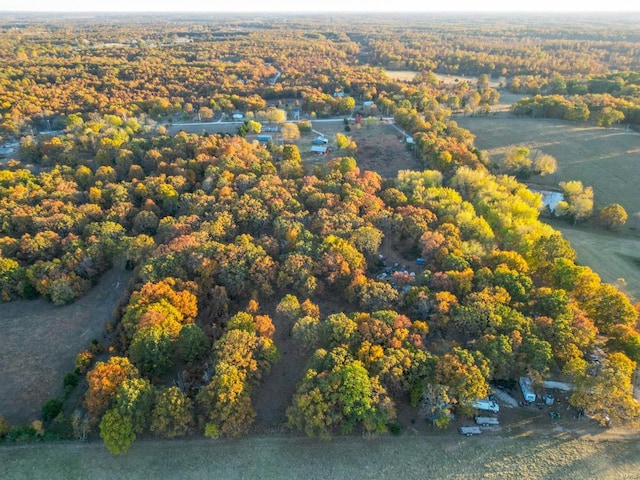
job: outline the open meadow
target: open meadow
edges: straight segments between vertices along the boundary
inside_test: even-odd
[[[0,376],[0,412],[12,425],[20,425],[39,418],[42,405],[47,400],[61,396],[63,392],[63,378],[65,374],[74,370],[75,357],[78,352],[89,347],[93,338],[102,341],[106,325],[112,318],[112,312],[118,304],[131,276],[130,272],[115,268],[105,274],[99,283],[86,295],[71,305],[56,307],[44,299],[18,301],[2,304],[0,311],[0,363],[2,370]]]
[[[469,130],[476,136],[476,146],[482,150],[486,150],[491,158],[499,158],[512,149],[518,146],[523,146],[555,157],[558,163],[558,169],[555,174],[542,177],[532,177],[531,181],[542,187],[557,188],[559,181],[580,180],[586,186],[592,186],[594,191],[595,209],[601,208],[612,203],[620,203],[630,214],[640,211],[640,197],[636,192],[640,179],[640,134],[619,128],[607,129],[595,126],[550,119],[521,118],[508,115],[491,115],[493,116],[455,117],[456,121],[460,126]]]
[[[640,470],[640,442],[600,439],[596,436],[575,437],[558,431],[548,436],[486,435],[468,438],[448,433],[435,432],[432,436],[405,435],[398,437],[387,436],[369,439],[357,437],[343,437],[328,441],[297,437],[261,436],[232,440],[204,440],[138,441],[126,455],[114,457],[98,442],[14,446],[0,449],[0,477],[6,480],[45,478],[52,480],[73,478],[110,479],[136,479],[141,478],[188,479],[223,478],[228,480],[253,478],[268,479],[302,478],[309,479],[470,479],[590,479],[638,479]]]
[[[543,177],[531,177],[530,182],[541,188],[557,189],[559,181],[580,180],[586,186],[594,187],[595,211],[612,203],[620,203],[630,215],[640,211],[640,198],[637,194],[637,186],[640,182],[640,134],[615,128],[610,129],[549,119],[520,118],[507,115],[483,117],[456,117],[458,124],[476,135],[476,145],[482,150],[486,150],[491,158],[499,158],[514,147],[525,146],[533,152],[537,151],[554,156],[558,162],[557,173]],[[616,284],[634,300],[640,299],[640,242],[633,237],[617,235],[588,228],[573,228],[567,222],[553,222],[554,228],[561,230],[577,252],[579,263],[590,266],[607,282]]]

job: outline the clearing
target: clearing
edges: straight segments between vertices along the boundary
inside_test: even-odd
[[[603,281],[617,286],[630,297],[632,301],[640,301],[640,240],[631,236],[619,235],[586,227],[575,227],[563,222],[557,221],[552,222],[546,221],[552,225],[554,229],[561,231],[563,235],[571,244],[578,256],[577,263],[587,265],[600,275]]]
[[[361,171],[368,170],[378,172],[383,178],[395,178],[399,170],[422,170],[413,153],[407,149],[399,130],[392,125],[385,121],[375,120],[371,125],[364,125],[357,129],[353,122],[349,123],[352,131],[346,132],[344,122],[340,121],[312,122],[314,131],[321,132],[328,140],[332,151],[329,158],[347,156],[347,152],[338,150],[335,146],[334,137],[336,133],[342,133],[348,137],[352,137],[357,145],[357,150],[354,156]],[[315,136],[306,135],[302,137],[298,144],[302,158],[310,164],[327,161],[327,157],[315,156],[308,153],[311,145],[311,141]]]
[[[555,174],[542,177],[532,177],[531,181],[538,186],[556,189],[560,181],[579,180],[586,186],[593,186],[596,210],[612,203],[620,203],[630,215],[640,211],[640,198],[637,194],[637,186],[640,182],[640,134],[616,128],[607,129],[595,126],[550,119],[537,119],[516,117],[508,114],[468,117],[455,117],[456,122],[476,135],[475,143],[479,149],[488,151],[490,157],[499,158],[514,147],[521,146],[554,156],[558,162],[558,169]]]
[[[580,180],[594,189],[595,210],[612,203],[620,203],[630,215],[640,211],[640,198],[637,194],[637,186],[640,182],[640,134],[619,129],[611,129],[550,119],[519,118],[507,114],[482,117],[459,117],[455,119],[461,127],[468,129],[476,135],[476,145],[489,153],[490,157],[500,157],[513,148],[520,145],[554,156],[558,162],[558,170],[554,175],[531,177],[536,187],[555,189],[562,180]],[[574,227],[565,222],[547,220],[569,240],[578,254],[578,263],[589,266],[600,275],[603,281],[617,285],[636,302],[640,298],[640,241],[629,235],[608,233],[599,229]],[[622,231],[627,234],[632,231],[628,228]]]
[[[90,346],[92,339],[103,341],[106,325],[111,319],[112,313],[127,288],[131,273],[122,269],[114,268],[103,276],[99,283],[86,295],[71,305],[56,307],[44,299],[17,301],[3,304],[0,308],[0,363],[2,367],[0,395],[0,413],[13,425],[24,424],[40,417],[41,407],[45,401],[62,396],[63,390],[63,378],[66,373],[74,370],[75,357],[79,351]]]
[[[303,478],[308,479],[413,479],[436,478],[459,479],[477,478],[494,479],[575,479],[596,478],[604,480],[637,478],[640,470],[640,441],[618,441],[607,438],[606,433],[575,436],[553,427],[544,435],[513,433],[503,431],[496,435],[488,429],[478,437],[463,437],[451,432],[432,432],[428,435],[383,436],[374,438],[342,437],[327,441],[299,437],[277,436],[259,436],[230,440],[206,440],[136,441],[127,455],[112,456],[101,443],[58,443],[0,447],[0,477],[7,480],[46,478],[53,480],[70,478],[115,479],[157,478],[170,479],[207,479],[211,478],[242,479],[252,478],[269,479]]]

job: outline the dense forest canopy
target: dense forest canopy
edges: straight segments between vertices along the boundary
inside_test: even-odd
[[[604,422],[637,421],[639,409],[628,389],[639,356],[638,312],[625,295],[576,262],[575,253],[561,235],[539,220],[542,200],[511,176],[491,174],[487,160],[474,146],[474,137],[450,119],[453,110],[478,111],[498,102],[499,91],[484,84],[444,84],[432,72],[514,78],[521,76],[579,78],[588,92],[595,82],[618,82],[630,109],[637,108],[638,33],[631,21],[620,21],[615,29],[588,19],[569,27],[534,19],[520,22],[423,19],[408,23],[397,18],[344,20],[302,17],[262,20],[237,17],[202,22],[179,17],[170,22],[151,17],[139,21],[5,20],[0,31],[0,107],[2,140],[19,142],[17,153],[0,171],[0,291],[3,301],[42,296],[57,305],[72,302],[91,288],[104,272],[120,262],[135,271],[128,298],[117,311],[108,356],[87,350],[79,353],[76,368],[87,377],[81,416],[69,420],[77,430],[82,414],[114,453],[125,452],[137,435],[150,433],[173,438],[196,430],[211,438],[246,434],[255,418],[254,393],[275,363],[289,361],[273,339],[276,329],[286,329],[308,362],[287,411],[288,427],[322,438],[355,431],[382,432],[395,422],[397,402],[408,402],[438,426],[447,426],[452,410],[468,416],[472,400],[487,396],[491,380],[567,374],[578,387],[571,401]],[[360,111],[365,117],[389,116],[415,140],[415,155],[423,171],[402,170],[392,179],[359,168],[357,148],[310,167],[295,144],[258,143],[239,136],[167,134],[167,125],[181,120],[208,119],[240,111],[247,118],[282,124],[278,111],[301,110],[307,119],[346,115],[369,100],[376,108]],[[589,374],[585,357],[599,338],[605,338],[609,354],[598,377]],[[411,69],[419,73],[409,82],[393,81],[384,69]],[[382,248],[401,260],[391,270]]]

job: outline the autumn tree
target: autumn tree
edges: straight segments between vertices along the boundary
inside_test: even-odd
[[[547,154],[543,154],[535,157],[532,168],[533,172],[541,176],[549,175],[555,173],[557,169],[557,163],[556,159],[552,156]]]
[[[556,214],[560,216],[567,216],[571,218],[574,224],[591,216],[593,209],[593,191],[592,187],[584,187],[581,181],[570,181],[568,182],[559,182],[566,199],[558,203],[556,210]]]
[[[335,137],[334,139],[339,150],[340,149],[346,149],[349,145],[350,141],[348,137],[341,133],[336,133]]]
[[[111,357],[108,362],[97,362],[93,369],[87,373],[88,390],[85,397],[85,404],[91,418],[96,422],[109,407],[115,395],[118,388],[125,380],[137,377],[138,373],[136,368],[126,357]]]
[[[628,218],[627,211],[619,204],[615,203],[601,209],[598,216],[599,221],[609,230],[617,230],[625,224]]]
[[[282,126],[282,137],[285,142],[290,143],[294,142],[300,138],[300,132],[296,123],[284,123]]]
[[[576,389],[571,395],[569,401],[573,406],[584,409],[587,414],[594,417],[598,422],[605,426],[624,425],[636,424],[640,419],[640,407],[634,398],[632,380],[632,376],[637,364],[622,353],[616,352],[604,359],[598,375],[592,376],[587,373],[587,363],[580,358],[574,360],[564,369],[573,376]]]
[[[193,403],[187,396],[176,387],[172,386],[165,389],[158,393],[156,403],[152,412],[150,430],[154,433],[170,438],[172,438],[185,435],[192,426],[194,422],[193,411]]]

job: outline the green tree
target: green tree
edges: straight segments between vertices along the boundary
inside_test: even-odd
[[[132,362],[137,366],[141,373],[153,377],[158,377],[166,373],[172,365],[173,344],[170,334],[157,324],[151,326],[142,328],[136,332],[131,343],[129,354]]]
[[[176,340],[175,347],[178,357],[183,361],[189,363],[195,363],[204,357],[210,349],[210,340],[198,325],[194,324],[187,324],[182,327]]]
[[[135,433],[143,433],[148,427],[155,398],[155,394],[153,386],[146,379],[136,378],[126,380],[120,384],[116,392],[114,403],[114,408],[120,413],[123,418],[129,419]]]
[[[106,412],[101,421],[99,427],[100,431],[100,435],[108,449],[113,455],[119,455],[127,452],[136,438],[130,418],[121,414],[117,409],[111,409]]]

